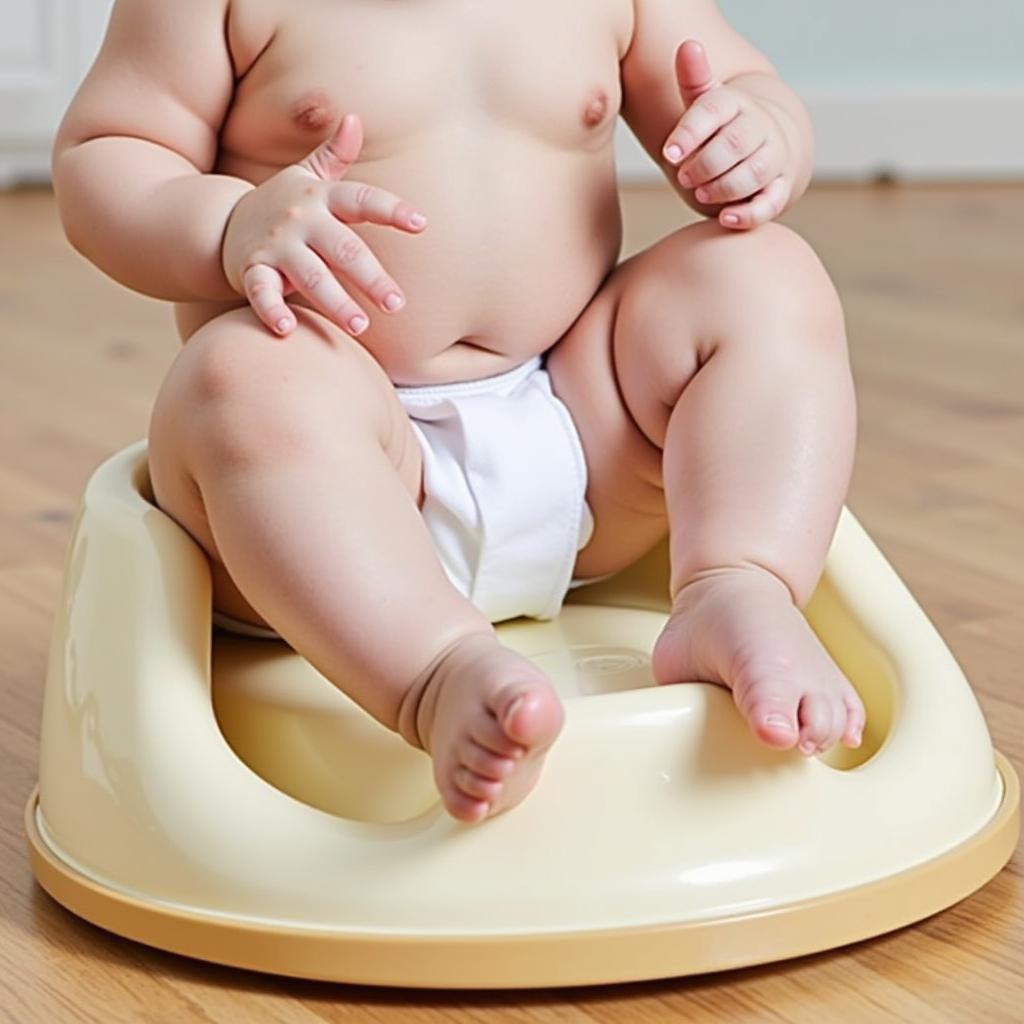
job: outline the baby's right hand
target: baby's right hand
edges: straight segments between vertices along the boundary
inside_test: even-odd
[[[364,139],[358,115],[346,114],[334,135],[299,163],[288,166],[242,197],[227,220],[221,255],[228,283],[247,299],[260,320],[279,335],[287,335],[297,324],[283,297],[298,291],[312,306],[352,335],[358,335],[369,325],[367,316],[341,285],[336,274],[357,287],[385,312],[393,312],[405,305],[402,292],[364,242],[346,223],[367,222],[390,226],[414,233],[421,231],[427,222],[413,205],[380,188],[341,179],[358,156]]]

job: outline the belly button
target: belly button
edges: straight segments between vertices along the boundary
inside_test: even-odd
[[[608,110],[608,97],[602,90],[592,97],[585,108],[583,114],[583,122],[588,127],[595,127],[601,124],[604,120]]]

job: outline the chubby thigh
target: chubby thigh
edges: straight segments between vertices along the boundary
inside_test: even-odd
[[[240,592],[225,568],[203,500],[202,481],[229,468],[259,465],[322,449],[327,473],[330,453],[346,445],[378,449],[389,459],[404,490],[422,505],[422,461],[418,439],[388,377],[361,345],[314,311],[296,307],[298,326],[285,340],[274,337],[246,306],[215,317],[192,335],[176,357],[155,400],[149,427],[149,465],[156,503],[194,538],[211,559],[214,607],[233,617],[261,625],[267,624]],[[324,497],[343,494],[345,487],[325,486]],[[217,523],[217,532],[229,529],[231,524]]]

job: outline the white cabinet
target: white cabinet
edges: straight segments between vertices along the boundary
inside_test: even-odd
[[[66,107],[99,48],[114,0],[0,0],[0,188],[26,181],[48,181],[51,141]]]

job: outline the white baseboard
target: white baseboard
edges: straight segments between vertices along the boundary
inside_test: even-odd
[[[51,172],[50,145],[26,146],[13,147],[0,142],[0,190],[5,190],[24,185],[46,184],[50,182]]]
[[[970,92],[961,88],[955,91],[906,94],[856,93],[849,91],[802,93],[814,124],[816,143],[815,180],[873,180],[883,177],[901,180],[1024,179],[1024,90]],[[617,150],[620,181],[640,183],[664,179],[624,124],[620,124]]]

